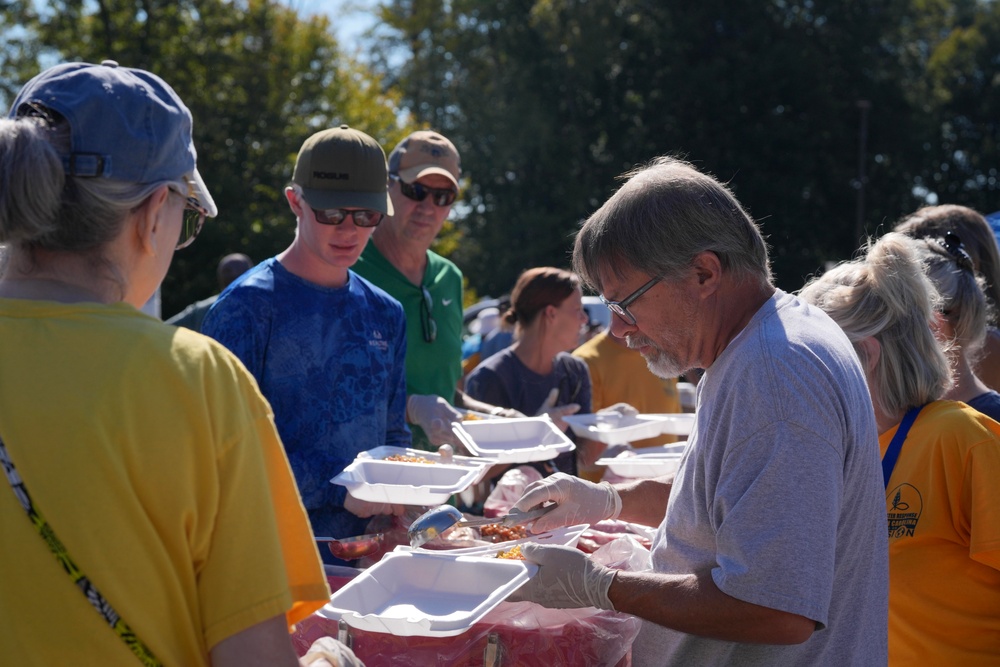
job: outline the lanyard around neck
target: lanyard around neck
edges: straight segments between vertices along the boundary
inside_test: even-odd
[[[885,488],[888,489],[889,480],[898,459],[903,443],[906,438],[909,431],[916,419],[923,406],[917,406],[908,410],[898,427],[882,459],[882,466]]]

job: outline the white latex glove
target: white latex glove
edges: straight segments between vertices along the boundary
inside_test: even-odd
[[[515,509],[526,511],[542,505],[549,501],[556,503],[556,507],[534,521],[531,527],[533,533],[543,533],[560,527],[581,524],[592,524],[607,519],[616,519],[621,510],[621,498],[612,485],[606,482],[598,484],[564,473],[558,473],[532,483],[525,490],[525,494],[513,505]]]
[[[357,499],[348,492],[345,497],[344,508],[356,516],[363,518],[368,518],[377,515],[392,515],[401,516],[407,507],[403,505],[382,503],[374,503]]]
[[[365,667],[363,662],[359,659],[349,647],[332,637],[326,636],[318,639],[312,644],[306,653],[300,660],[299,665],[315,667]]]
[[[609,610],[615,609],[607,595],[617,571],[597,563],[578,549],[559,545],[541,545],[533,543],[524,543],[520,550],[525,559],[539,565],[538,572],[507,599],[514,601],[529,601],[551,608],[573,608],[592,607]]]
[[[491,416],[509,418],[524,418],[528,416],[516,410],[509,408],[500,408],[490,412]]]
[[[625,417],[633,417],[639,414],[639,410],[627,403],[623,402],[620,402],[605,408],[598,410],[596,414],[617,413]]]
[[[456,444],[456,439],[451,429],[453,424],[461,421],[464,414],[454,408],[443,398],[433,395],[410,395],[407,401],[407,419],[410,423],[420,425],[433,445],[447,444]]]
[[[553,388],[546,399],[539,408],[535,415],[536,416],[548,415],[551,420],[555,423],[557,427],[564,431],[568,428],[568,424],[562,419],[562,417],[574,414],[579,411],[581,405],[574,403],[567,404],[556,407],[553,406],[558,398],[559,388]]]

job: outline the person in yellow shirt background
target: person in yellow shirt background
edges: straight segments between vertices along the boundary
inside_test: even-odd
[[[590,373],[592,388],[592,408],[594,412],[625,402],[636,409],[641,414],[682,413],[676,378],[662,379],[651,372],[639,351],[628,348],[624,341],[614,337],[607,328],[574,350],[572,354],[586,362]],[[669,444],[677,441],[677,435],[661,435],[630,443],[635,449]],[[593,465],[579,470],[580,476],[591,481],[601,481],[605,467]]]

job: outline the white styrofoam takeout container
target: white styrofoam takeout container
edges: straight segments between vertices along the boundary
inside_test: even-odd
[[[471,421],[464,421],[459,424],[453,425],[452,429],[456,436],[469,452],[477,456],[492,459],[494,463],[522,463],[552,459],[559,454],[574,450],[576,445],[547,417],[542,417]]]
[[[596,461],[596,465],[607,466],[610,471],[622,477],[639,478],[645,478],[656,477],[676,472],[682,459],[686,443],[679,443],[675,445],[667,445],[660,447],[653,447],[624,451],[614,457],[602,458]]]
[[[474,556],[495,557],[498,552],[508,550],[516,546],[531,543],[550,545],[575,546],[584,532],[589,528],[590,524],[581,524],[572,526],[564,527],[518,539],[471,547],[465,547],[453,549],[430,549],[423,547],[412,548],[404,545],[396,546],[395,551],[412,551],[424,553],[445,554],[452,556]],[[439,539],[439,543],[444,541]]]
[[[430,460],[437,464],[445,463],[444,459],[440,453],[408,448],[404,448],[392,446],[379,446],[361,453],[357,455],[357,459],[367,459],[382,460],[390,456],[397,455],[420,457]],[[457,454],[452,456],[448,464],[458,466],[476,469],[480,474],[471,484],[476,484],[484,478],[495,461],[481,457],[462,456]],[[407,465],[417,466],[429,464],[401,462]]]
[[[683,436],[687,436],[691,434],[695,424],[696,417],[696,413],[661,413],[657,414],[650,414],[644,416],[658,420],[661,425],[661,433]]]
[[[478,466],[440,463],[430,464],[382,460],[388,453],[379,458],[360,455],[339,474],[331,479],[331,483],[345,486],[350,494],[356,498],[367,502],[412,505],[435,505],[447,502],[450,496],[465,490],[485,474],[486,465]],[[430,459],[429,453],[412,450],[417,455]]]
[[[615,412],[609,413],[598,413],[567,416],[563,418],[571,427],[576,435],[610,445],[624,444],[658,436],[663,433],[663,415],[625,415]]]
[[[413,551],[393,551],[331,596],[330,601],[316,613],[330,619],[343,620],[353,628],[402,636],[448,637],[462,634],[537,572],[537,566],[527,561],[450,555],[446,552],[428,553]]]

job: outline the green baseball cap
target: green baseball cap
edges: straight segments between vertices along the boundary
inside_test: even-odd
[[[368,209],[392,216],[393,210],[391,200],[387,192],[388,178],[385,154],[380,145],[370,136],[347,125],[321,131],[308,138],[301,147],[296,160],[292,181],[301,188],[305,201],[314,209],[325,209],[355,207]]]

